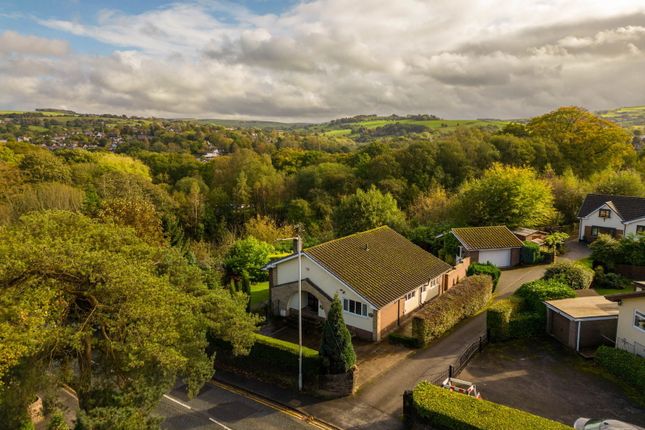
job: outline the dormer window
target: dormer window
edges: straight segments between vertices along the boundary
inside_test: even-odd
[[[599,212],[599,217],[604,218],[610,218],[611,216],[611,211],[608,209],[600,209]]]

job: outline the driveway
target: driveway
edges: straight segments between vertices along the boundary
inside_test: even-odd
[[[541,278],[544,274],[546,267],[545,265],[533,266],[523,267],[502,271],[495,293],[496,300],[507,297],[513,294],[522,284]]]
[[[568,351],[552,339],[536,340],[532,339],[490,345],[480,354],[475,356],[460,375],[461,378],[475,382],[485,399],[524,410],[571,425],[578,417],[605,418],[620,419],[641,426],[645,426],[645,410],[632,401],[617,385],[597,374],[597,369],[592,361],[587,361]]]

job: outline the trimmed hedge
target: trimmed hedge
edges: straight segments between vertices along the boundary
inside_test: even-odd
[[[255,333],[255,342],[247,356],[234,356],[230,344],[224,341],[218,340],[212,342],[217,352],[216,359],[216,364],[223,364],[232,369],[256,376],[261,379],[289,386],[297,386],[299,346],[296,344]],[[303,383],[312,388],[316,388],[320,369],[320,358],[318,352],[303,346]]]
[[[498,284],[499,279],[501,275],[501,270],[496,266],[492,264],[488,263],[484,264],[477,263],[473,263],[468,267],[467,274],[468,276],[479,275],[487,275],[491,277],[493,282],[493,292]]]
[[[417,423],[419,428],[425,427],[443,430],[504,430],[516,429],[531,430],[561,430],[570,429],[570,426],[517,409],[498,404],[485,400],[479,400],[472,397],[450,391],[423,381],[416,386],[412,393],[411,398],[404,407],[404,413],[406,422],[410,428]]]
[[[593,280],[594,274],[593,270],[578,263],[567,261],[562,261],[553,264],[548,267],[545,272],[544,279],[549,280],[551,279],[559,281],[567,285],[576,290],[589,288]]]
[[[509,339],[533,337],[539,336],[545,332],[546,322],[546,308],[542,301],[576,297],[575,291],[558,281],[542,279],[523,284],[510,298],[498,301],[489,308],[487,314],[487,326],[490,331],[491,341],[501,341]]]
[[[640,357],[627,351],[602,345],[596,352],[595,360],[605,369],[622,380],[629,385],[641,391],[645,390],[645,358]]]
[[[523,298],[528,309],[543,314],[547,311],[543,302],[549,300],[572,298],[576,297],[575,291],[563,283],[556,279],[540,279],[523,284],[514,294]]]
[[[389,342],[393,344],[400,344],[409,348],[420,348],[419,342],[417,338],[404,335],[395,333],[389,333],[388,338]]]
[[[487,326],[489,330],[490,339],[494,341],[504,340],[510,338],[510,321],[515,314],[518,313],[522,306],[524,305],[523,300],[517,297],[512,296],[509,298],[500,300],[494,303],[487,311]]]
[[[521,262],[530,265],[540,263],[542,260],[542,256],[540,251],[540,247],[537,243],[530,241],[524,241],[521,250]]]
[[[492,296],[492,281],[489,275],[475,275],[464,279],[445,293],[430,302],[418,312],[412,321],[412,334],[417,340],[419,346],[424,346],[434,339],[438,338],[460,321],[474,314],[488,304]]]
[[[522,338],[528,338],[540,336],[544,334],[546,329],[546,319],[543,314],[535,312],[521,312],[514,315],[509,322],[509,337],[513,339]]]

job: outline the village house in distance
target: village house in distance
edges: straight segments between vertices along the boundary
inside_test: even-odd
[[[442,293],[465,277],[469,261],[468,257],[454,267],[427,252],[387,226],[384,226],[313,246],[302,251],[302,310],[308,317],[324,319],[334,295],[338,294],[343,305],[344,319],[349,329],[357,336],[368,340],[379,341],[389,332],[411,317],[415,309]],[[271,308],[274,315],[287,316],[298,309],[298,255],[294,254],[268,264]]]

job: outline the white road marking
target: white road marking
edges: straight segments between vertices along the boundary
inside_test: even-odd
[[[172,397],[168,395],[164,394],[163,397],[189,410],[194,410],[191,406]],[[225,430],[234,430],[211,417],[208,417],[209,421],[210,421],[216,424],[221,427]]]
[[[232,430],[232,429],[218,421],[211,417],[209,417],[209,420],[214,423],[220,426],[226,430]]]
[[[164,393],[163,397],[173,402],[182,406],[187,409],[192,410],[192,407],[184,403],[165,394]]]

